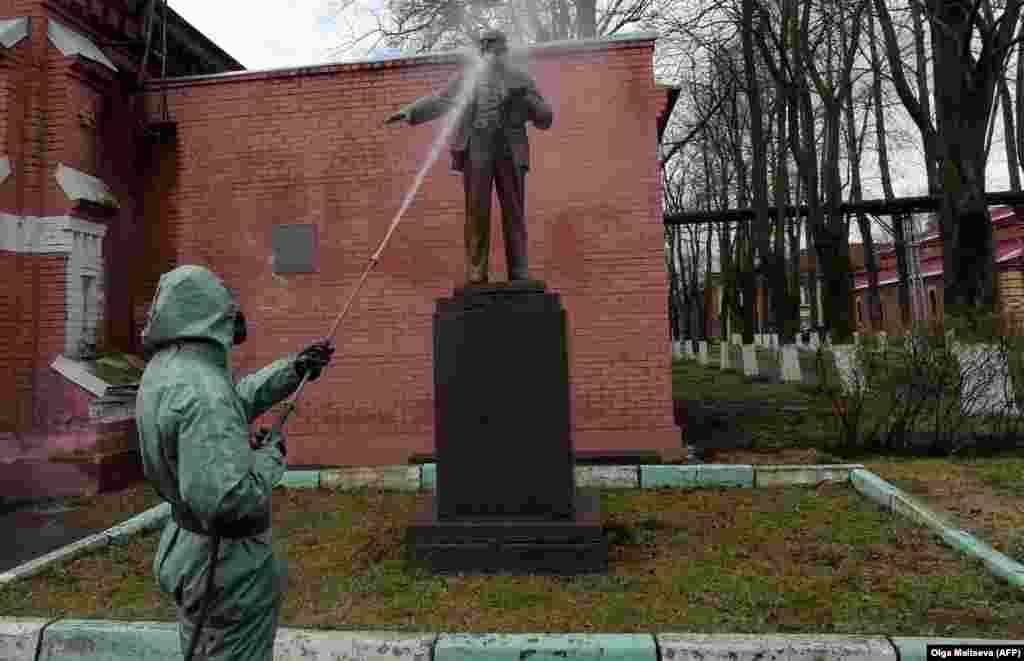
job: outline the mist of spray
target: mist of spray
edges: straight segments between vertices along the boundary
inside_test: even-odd
[[[430,152],[418,171],[411,187],[405,195],[401,205],[393,219],[386,235],[372,259],[376,262],[388,240],[414,199],[420,188],[427,173],[439,157],[443,147],[446,144],[465,111],[477,83],[489,65],[488,59],[479,56],[474,58],[463,77],[463,83],[453,109],[446,114],[445,122],[430,148]],[[274,257],[272,254],[268,259],[269,274],[278,284],[285,287],[289,286],[290,282],[275,271]]]
[[[417,174],[412,186],[406,194],[401,205],[392,222],[388,232],[390,235],[414,199],[424,180],[427,173],[438,158],[443,147],[446,143],[460,120],[472,96],[475,86],[488,67],[488,59],[477,57],[465,73],[460,93],[455,102],[455,106],[446,116],[445,123],[433,143],[427,158],[422,165]]]

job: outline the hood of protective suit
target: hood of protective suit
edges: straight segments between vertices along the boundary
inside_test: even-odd
[[[231,293],[214,273],[204,267],[193,265],[183,265],[161,276],[146,326],[141,335],[144,350],[151,354],[167,343],[180,340],[206,340],[214,342],[226,352],[230,352],[234,333],[234,320],[239,308]]]

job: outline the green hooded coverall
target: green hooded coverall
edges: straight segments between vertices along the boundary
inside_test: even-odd
[[[253,450],[250,444],[250,423],[274,404],[288,397],[301,383],[294,366],[296,355],[281,359],[233,385],[229,365],[237,303],[218,277],[203,267],[187,265],[162,275],[142,341],[147,353],[153,353],[143,375],[137,397],[136,417],[145,474],[166,502],[186,513],[205,530],[256,523],[269,522],[272,489],[286,471],[282,453],[275,442]],[[236,539],[222,538],[217,559],[214,600],[193,658],[215,661],[270,661],[287,579],[287,559],[273,556],[270,527],[259,534]],[[163,531],[153,566],[161,590],[174,596],[178,609],[179,632],[183,653],[188,649],[204,597],[212,537],[185,530],[172,516]]]

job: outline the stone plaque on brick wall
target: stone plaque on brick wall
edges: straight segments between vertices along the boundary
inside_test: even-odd
[[[309,224],[288,224],[286,225],[274,225],[272,237],[274,265],[274,272],[283,274],[292,273],[310,273],[315,271],[315,258],[316,236],[315,225]]]

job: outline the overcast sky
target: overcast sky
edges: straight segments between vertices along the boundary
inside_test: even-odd
[[[372,12],[380,10],[384,0],[354,0],[353,8],[339,17],[337,9],[340,0],[261,0],[257,3],[240,3],[221,0],[169,0],[170,6],[194,26],[249,69],[267,69],[308,65],[359,57],[362,53],[353,53],[343,57],[337,50],[340,43],[354,34],[360,34],[373,26]],[[926,192],[922,155],[919,146],[894,153],[890,158],[896,195],[920,195]],[[1005,152],[1001,142],[1001,116],[989,159],[988,176],[989,190],[1006,190],[1008,186]],[[881,198],[880,182],[872,174],[874,157],[866,155],[863,172],[866,198]],[[911,128],[906,114],[902,113],[904,122]],[[245,12],[238,12],[239,6],[245,6]]]
[[[249,69],[265,69],[309,65],[326,61],[334,50],[347,32],[345,23],[339,25],[335,17],[338,0],[263,0],[251,3],[228,2],[223,0],[169,0],[170,6],[194,26]],[[356,0],[359,7],[354,19],[360,21],[364,29],[373,25],[370,12],[381,5],[380,0]],[[352,20],[351,13],[341,21]]]

